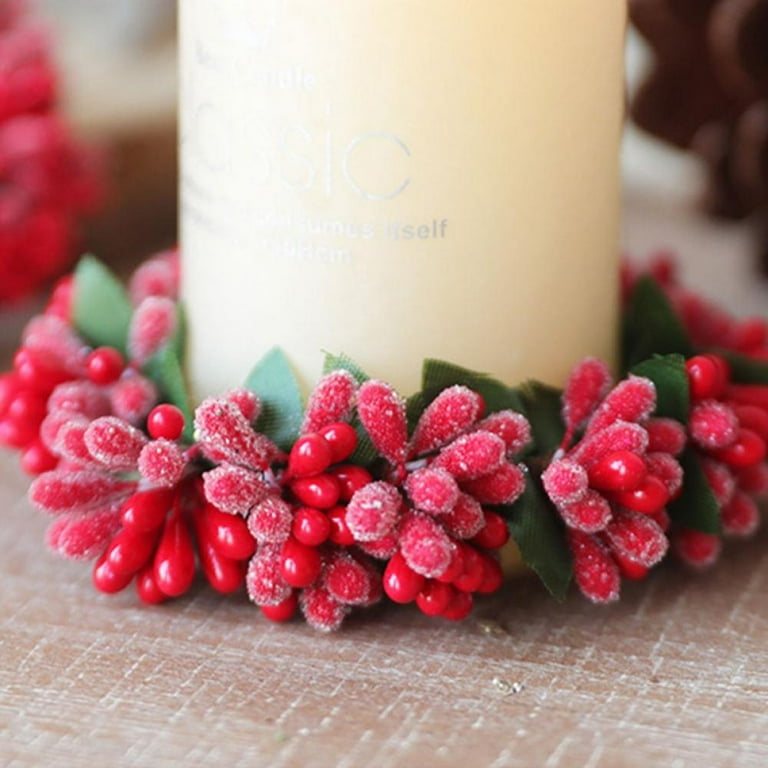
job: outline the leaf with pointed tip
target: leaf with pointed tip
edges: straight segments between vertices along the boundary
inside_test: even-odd
[[[681,494],[677,499],[669,504],[667,508],[671,519],[674,523],[682,527],[710,534],[720,534],[722,530],[722,523],[719,505],[703,471],[700,460],[696,452],[689,447],[683,454],[680,461],[684,474],[684,482]]]
[[[634,366],[631,371],[635,375],[645,377],[651,380],[656,387],[657,399],[655,414],[659,416],[675,419],[683,424],[687,423],[690,410],[690,388],[684,356],[677,354],[668,355],[654,355],[651,359],[643,361]]]
[[[173,404],[180,409],[185,419],[185,428],[182,436],[185,442],[191,443],[193,439],[193,416],[190,397],[184,375],[181,361],[177,352],[177,346],[171,341],[154,354],[143,366],[143,372],[155,383],[159,390],[163,401]]]

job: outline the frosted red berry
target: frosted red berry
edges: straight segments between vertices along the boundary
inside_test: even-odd
[[[157,439],[163,438],[174,441],[180,439],[185,427],[185,417],[179,408],[170,404],[162,404],[152,409],[147,419],[147,430],[152,438]]]
[[[122,355],[118,350],[111,347],[100,347],[91,352],[87,359],[86,363],[88,378],[94,383],[101,385],[108,385],[113,383],[119,379],[125,367],[125,361]]]
[[[316,580],[320,573],[322,562],[319,551],[302,543],[290,537],[283,546],[281,554],[281,573],[286,582],[291,586],[297,588],[302,588],[310,586]]]
[[[328,516],[320,510],[308,507],[301,507],[294,512],[291,532],[293,537],[303,544],[310,546],[318,546],[328,539],[332,530],[332,525]]]

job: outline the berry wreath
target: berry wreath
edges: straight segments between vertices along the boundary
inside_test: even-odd
[[[563,599],[573,580],[586,598],[601,604],[618,599],[622,579],[642,579],[671,552],[694,568],[715,563],[724,537],[748,537],[759,526],[758,496],[768,493],[768,323],[762,319],[736,320],[680,285],[671,262],[658,258],[646,272],[625,265],[620,273],[623,304],[622,380],[614,382],[606,362],[588,358],[574,368],[563,392],[533,381],[514,388],[481,374],[438,360],[424,361],[422,390],[406,400],[383,381],[371,380],[348,357],[328,355],[323,374],[305,405],[284,353],[275,348],[258,363],[242,388],[206,399],[193,410],[183,377],[183,320],[177,298],[179,259],[169,251],[141,265],[126,290],[102,264],[88,256],[56,287],[46,310],[27,325],[11,372],[0,377],[0,442],[20,452],[22,468],[35,477],[28,492],[32,505],[54,517],[45,534],[49,548],[68,559],[94,560],[93,583],[100,592],[116,593],[134,582],[140,600],[153,605],[187,593],[200,570],[212,588],[225,595],[242,589],[271,621],[287,621],[300,609],[310,626],[326,631],[337,629],[354,606],[369,607],[386,596],[395,603],[416,603],[425,614],[459,621],[471,612],[474,596],[498,591],[504,578],[499,555],[513,545],[555,598]]]

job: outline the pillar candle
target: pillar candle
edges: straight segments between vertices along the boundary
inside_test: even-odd
[[[405,394],[417,390],[423,358],[436,357],[496,375],[511,384],[531,376],[557,385],[584,355],[613,356],[617,332],[618,153],[623,113],[623,51],[626,3],[621,0],[186,0],[180,6],[183,296],[189,321],[189,375],[198,397],[241,384],[253,364],[275,344],[283,348],[306,388],[320,376],[324,351],[349,355],[371,375],[389,381]]]

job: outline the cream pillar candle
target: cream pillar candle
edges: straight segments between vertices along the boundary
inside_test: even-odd
[[[348,354],[372,375],[387,379],[406,394],[417,388],[423,357],[439,357],[513,381],[531,377],[560,383],[573,363],[588,353],[612,357],[616,332],[618,154],[623,108],[623,49],[626,2],[615,0],[184,0],[181,5],[183,294],[189,318],[189,370],[198,396],[238,385],[265,350],[281,345],[307,387],[319,377],[324,350]]]

